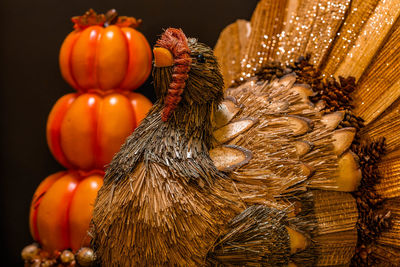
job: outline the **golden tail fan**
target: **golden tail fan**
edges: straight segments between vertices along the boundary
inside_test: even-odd
[[[241,70],[233,73],[238,68],[223,59],[227,51],[224,44],[234,46],[236,41],[222,32],[215,48],[215,54],[221,62],[222,72],[231,74],[224,77],[228,95],[241,95],[240,88],[246,85],[246,80],[252,79],[254,84],[269,83],[273,86],[276,80],[293,71],[298,75],[295,83],[309,84],[310,93],[306,94],[316,108],[320,107],[322,117],[340,111],[346,115],[336,127],[344,129],[352,127],[357,131],[351,145],[352,153],[357,154],[356,158],[363,175],[360,185],[356,190],[338,190],[349,192],[343,194],[354,200],[358,209],[355,228],[339,229],[343,233],[325,240],[320,240],[324,228],[336,232],[333,227],[327,225],[328,220],[321,221],[313,235],[322,248],[315,265],[346,265],[350,264],[364,266],[377,265],[400,266],[400,223],[398,205],[400,198],[400,136],[399,132],[400,78],[399,72],[400,60],[400,1],[386,1],[372,0],[368,1],[326,0],[319,1],[307,0],[282,1],[262,0],[258,5],[249,24],[250,34],[240,58],[236,58],[234,62],[241,62]],[[320,205],[319,201],[329,202],[329,210],[323,213],[339,224],[343,224],[347,220],[350,227],[352,211],[342,208],[340,216],[334,217],[340,208],[336,207],[344,197],[327,197],[335,188],[325,187],[326,181],[322,183],[311,176],[306,188],[319,188],[312,192],[324,195],[322,198],[314,197],[315,209]],[[345,177],[337,181],[346,181],[351,174],[351,164],[348,160],[339,160],[337,165],[348,168],[341,174]],[[315,167],[309,163],[316,176],[320,167]],[[325,250],[325,244],[332,244],[332,251]],[[344,245],[351,256],[345,258]],[[353,237],[357,227],[358,240]],[[307,153],[319,148],[314,146]],[[353,235],[344,234],[352,231]],[[351,188],[347,185],[341,188]],[[351,81],[348,77],[355,77]]]
[[[217,43],[214,56],[211,49],[193,38],[187,38],[181,30],[168,28],[155,46],[154,84],[160,98],[143,122],[127,140],[108,168],[103,185],[96,201],[92,223],[93,244],[100,264],[107,266],[295,266],[400,266],[400,155],[399,134],[400,76],[396,70],[400,63],[400,0],[260,0],[250,22],[238,20],[223,30]]]

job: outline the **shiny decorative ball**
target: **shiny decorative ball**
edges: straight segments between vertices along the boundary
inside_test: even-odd
[[[27,246],[21,251],[21,255],[24,260],[31,260],[33,259],[39,254],[40,250],[40,249],[37,244],[32,244]]]
[[[61,262],[65,264],[68,264],[75,260],[75,257],[73,253],[69,250],[65,250],[61,253],[60,258]]]
[[[49,267],[53,266],[57,263],[56,260],[51,260],[47,259],[43,261],[42,262],[40,266],[41,267]]]
[[[30,264],[29,266],[32,267],[40,267],[41,265],[41,260],[39,259],[34,259]]]
[[[94,251],[90,248],[86,247],[83,247],[77,252],[75,256],[78,264],[83,267],[93,266],[91,265],[93,265],[96,258]]]

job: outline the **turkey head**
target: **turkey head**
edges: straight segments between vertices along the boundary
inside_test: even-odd
[[[211,48],[199,42],[194,38],[187,39],[183,32],[177,29],[169,28],[165,32],[157,42],[157,46],[153,50],[155,58],[155,67],[153,72],[155,87],[165,106],[162,116],[163,121],[167,121],[181,101],[182,106],[190,107],[197,104],[205,104],[211,102],[220,102],[223,96],[223,79],[216,59]]]

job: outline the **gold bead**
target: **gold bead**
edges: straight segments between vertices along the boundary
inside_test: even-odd
[[[46,260],[43,260],[40,266],[41,267],[50,267],[55,266],[57,262],[55,261],[57,260],[44,259]]]
[[[65,250],[61,253],[60,258],[61,262],[67,264],[72,263],[70,262],[74,261],[75,257],[73,253],[69,250]]]
[[[27,266],[34,267],[40,267],[41,265],[41,260],[39,259],[35,259],[30,263],[31,264]]]
[[[92,266],[96,258],[94,251],[90,248],[86,247],[83,247],[77,252],[75,256],[78,264],[81,266],[85,267]]]
[[[39,253],[40,250],[37,244],[32,244],[27,246],[21,251],[21,255],[24,260],[31,260],[35,258]]]

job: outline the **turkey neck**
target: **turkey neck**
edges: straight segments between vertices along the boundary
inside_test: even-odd
[[[169,167],[173,173],[187,181],[200,181],[200,184],[209,183],[213,180],[214,176],[219,174],[211,160],[208,152],[212,144],[212,115],[218,103],[214,101],[199,104],[193,103],[188,103],[184,98],[166,122],[161,121],[161,113],[164,107],[163,99],[160,99],[155,105],[145,122],[152,130],[143,155],[145,162],[155,162]]]
[[[117,181],[124,179],[132,173],[141,160],[146,164],[153,163],[167,167],[171,172],[173,177],[177,177],[187,182],[192,181],[198,181],[199,185],[210,184],[214,178],[223,176],[216,168],[209,156],[209,151],[212,145],[212,117],[223,97],[222,84],[222,76],[210,68],[205,70],[196,66],[192,66],[190,77],[186,82],[186,87],[183,92],[181,100],[166,122],[162,121],[161,115],[165,106],[165,100],[172,75],[172,68],[168,67],[153,69],[154,86],[159,99],[139,126],[126,141],[114,158],[107,171],[105,178],[106,183],[110,180]],[[204,74],[208,75],[206,80]]]
[[[129,176],[141,160],[146,164],[154,163],[168,167],[172,174],[172,176],[185,182],[193,182],[198,183],[201,187],[206,184],[211,184],[214,178],[223,176],[215,167],[209,156],[208,152],[212,144],[212,115],[218,104],[217,100],[204,103],[197,104],[193,102],[190,103],[183,98],[181,102],[165,123],[161,119],[161,114],[164,107],[164,102],[162,98],[156,102],[146,118],[142,122],[139,126],[126,141],[114,158],[109,167],[106,174],[105,183],[110,178],[116,182]]]
[[[198,104],[193,102],[189,103],[183,98],[182,101],[166,122],[160,122],[166,124],[158,126],[161,128],[166,127],[170,132],[178,131],[186,137],[184,138],[195,142],[203,143],[209,150],[212,142],[212,115],[218,104],[214,101],[207,103],[202,103]],[[155,113],[161,114],[164,107],[163,100],[159,100],[155,105]]]

